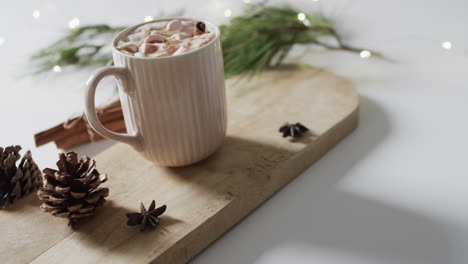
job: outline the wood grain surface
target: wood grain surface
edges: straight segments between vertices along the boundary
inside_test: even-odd
[[[38,208],[39,202],[33,194],[17,202],[7,211],[0,211],[1,263],[178,263],[187,262],[230,228],[321,157],[357,126],[359,98],[356,92],[347,81],[332,74],[315,69],[289,67],[276,70],[270,70],[253,79],[229,80],[227,85],[229,117],[228,135],[222,148],[209,158],[195,165],[182,168],[161,168],[143,159],[137,152],[125,145],[117,144],[95,157],[100,171],[108,173],[109,181],[104,185],[110,188],[109,200],[94,216],[79,225],[79,230],[73,231],[67,225],[67,221],[44,213]],[[157,230],[141,233],[138,228],[127,226],[125,213],[138,210],[141,201],[148,205],[153,198],[159,205],[166,204],[169,210],[161,218],[161,225]],[[278,129],[285,121],[300,122],[310,128],[312,132],[297,140],[283,139]]]

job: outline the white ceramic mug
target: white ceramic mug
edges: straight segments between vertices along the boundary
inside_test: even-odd
[[[191,164],[206,158],[220,147],[226,134],[227,119],[223,60],[220,39],[220,29],[208,21],[203,21],[208,31],[217,33],[215,39],[206,45],[190,52],[168,57],[152,58],[130,56],[119,51],[116,47],[117,42],[145,23],[128,28],[117,35],[113,40],[112,47],[114,66],[98,69],[90,78],[87,83],[85,103],[86,107],[85,112],[90,125],[98,133],[104,137],[131,145],[147,159],[163,166],[182,166]],[[99,82],[106,76],[115,76],[119,81],[119,93],[128,134],[116,133],[105,128],[98,119],[95,107],[95,92]],[[173,20],[165,19],[148,22],[149,23]]]

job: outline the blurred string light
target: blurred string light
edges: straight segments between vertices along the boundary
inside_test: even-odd
[[[74,29],[78,27],[79,27],[80,23],[80,20],[78,18],[74,18],[68,22],[68,25],[70,29]]]
[[[298,13],[297,16],[298,20],[303,21],[306,19],[306,15],[305,14],[301,12],[302,13]]]
[[[5,45],[3,44],[7,41],[6,40],[4,37],[0,37],[0,46]]]
[[[311,25],[311,23],[307,18],[306,14],[305,14],[301,12],[302,13],[298,13],[297,16],[298,20],[302,22],[303,22],[304,25],[308,27],[312,26]]]
[[[224,12],[224,16],[226,17],[230,17],[232,14],[232,10],[228,8],[228,10],[227,8]]]
[[[372,56],[370,55],[372,55],[370,51],[366,50],[362,50],[360,53],[360,57],[363,58],[368,58]]]
[[[144,19],[145,22],[148,22],[154,20],[154,17],[152,16],[146,16]]]
[[[441,45],[443,49],[448,50],[452,49],[452,43],[449,41],[445,41],[441,43]]]
[[[34,10],[33,9],[32,16],[34,19],[39,19],[41,15],[41,14],[40,10],[36,10],[38,9]]]
[[[60,73],[62,70],[61,66],[57,65],[55,65],[52,69],[53,72]]]

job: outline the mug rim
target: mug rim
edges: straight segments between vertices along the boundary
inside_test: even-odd
[[[166,18],[153,20],[128,27],[121,31],[113,38],[112,43],[112,51],[118,54],[132,59],[145,60],[161,60],[185,56],[199,52],[213,45],[220,39],[220,28],[210,21],[203,19],[197,19],[185,17],[172,17],[170,18]],[[215,29],[215,34],[216,34],[215,38],[205,45],[194,50],[187,52],[179,54],[162,57],[139,57],[130,55],[123,52],[118,49],[116,44],[120,40],[123,35],[132,31],[141,26],[152,23],[159,22],[177,20],[189,21],[201,21]]]

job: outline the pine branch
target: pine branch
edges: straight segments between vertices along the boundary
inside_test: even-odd
[[[269,66],[281,64],[294,44],[310,44],[320,46],[327,49],[334,50],[341,50],[350,52],[359,53],[365,49],[353,47],[344,43],[341,37],[337,32],[332,21],[320,14],[312,14],[306,15],[302,21],[298,17],[298,11],[290,7],[267,7],[263,5],[256,5],[244,16],[233,18],[230,23],[221,27],[223,52],[225,63],[225,69],[227,77],[245,73],[251,75]],[[374,56],[383,57],[379,53],[371,52]],[[334,41],[337,44],[329,44]]]
[[[124,29],[126,27],[111,27],[107,25],[99,25],[93,25],[83,26],[70,31],[68,35],[52,44],[51,46],[41,50],[32,56],[32,60],[37,66],[37,73],[48,71],[57,65],[63,67],[73,65],[80,67],[84,67],[94,65],[102,65],[107,63],[111,58],[111,54],[103,52],[102,49],[109,44],[110,41],[116,33]]]

